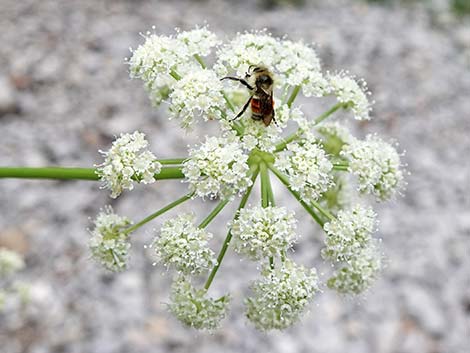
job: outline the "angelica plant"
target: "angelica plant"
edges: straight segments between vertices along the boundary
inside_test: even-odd
[[[189,133],[197,125],[217,125],[218,134],[204,137],[198,144],[189,147],[187,157],[167,158],[155,154],[144,133],[139,131],[123,133],[113,142],[108,151],[100,151],[104,159],[92,168],[45,168],[1,167],[0,177],[80,179],[98,180],[112,198],[123,197],[138,184],[158,183],[162,179],[182,180],[187,192],[136,222],[115,213],[109,205],[95,218],[89,242],[91,257],[108,270],[116,272],[123,271],[133,263],[128,254],[136,232],[145,225],[185,202],[195,199],[217,200],[216,207],[197,224],[195,214],[180,214],[164,221],[155,233],[151,248],[156,263],[175,275],[168,309],[183,323],[196,329],[216,330],[229,311],[230,293],[214,298],[209,292],[230,246],[238,254],[256,263],[260,271],[259,279],[251,283],[252,294],[245,299],[247,319],[259,330],[285,329],[299,321],[319,291],[326,287],[343,294],[358,294],[366,291],[380,274],[383,254],[375,234],[377,229],[376,214],[367,203],[370,198],[383,202],[396,196],[404,186],[404,172],[401,157],[395,146],[372,134],[361,140],[354,137],[339,118],[331,121],[336,112],[356,120],[370,120],[372,103],[366,83],[343,71],[324,72],[312,44],[275,37],[264,31],[239,33],[224,43],[206,27],[166,35],[149,32],[144,35],[144,42],[131,52],[128,62],[130,77],[141,80],[152,104],[167,109],[168,117],[178,121],[182,129]],[[297,264],[291,257],[292,245],[300,241],[294,211],[276,203],[271,182],[273,176],[278,179],[324,232],[307,232],[323,239],[321,258],[332,264],[332,272],[324,279],[311,264]],[[210,249],[209,242],[213,235],[205,229],[230,202],[238,202],[237,211],[227,221],[226,237],[220,249]],[[298,94],[317,100],[331,95],[336,103],[316,118],[295,104]],[[247,203],[258,179],[261,190],[260,200]]]

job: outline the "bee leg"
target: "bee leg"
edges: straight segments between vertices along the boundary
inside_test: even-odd
[[[254,90],[254,86],[253,88],[246,80],[236,77],[227,76],[222,78],[221,79],[221,80],[228,79],[240,82],[242,84],[248,88],[248,89],[253,90]]]
[[[274,110],[273,112],[272,119],[275,124],[275,125],[279,127],[279,126],[276,120],[274,114]]]
[[[252,95],[247,102],[245,104],[242,109],[235,117],[230,120],[231,121],[233,121],[237,119],[241,116],[243,115],[243,114],[247,109],[250,104],[252,99],[253,99]]]

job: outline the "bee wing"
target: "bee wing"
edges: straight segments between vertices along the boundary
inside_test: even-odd
[[[273,107],[274,107],[273,94],[271,91],[261,102],[262,104],[261,110],[263,114],[263,122],[265,126],[269,126],[275,115]]]

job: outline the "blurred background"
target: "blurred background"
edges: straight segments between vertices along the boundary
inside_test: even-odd
[[[180,182],[165,181],[128,193],[113,201],[95,182],[0,180],[0,245],[23,254],[26,265],[16,278],[29,286],[28,305],[23,305],[19,299],[9,298],[0,314],[0,349],[1,353],[136,352],[382,352],[469,353],[470,347],[470,0],[335,1],[309,0],[170,1],[122,0],[102,1],[0,0],[0,165],[56,165],[89,167],[101,160],[97,150],[107,148],[115,135],[140,129],[147,134],[154,151],[161,157],[184,156],[187,144],[198,140],[193,136],[186,136],[165,118],[165,110],[152,108],[140,81],[129,79],[124,58],[144,40],[138,35],[155,25],[157,33],[171,33],[175,27],[190,29],[205,22],[223,39],[239,31],[266,28],[275,35],[314,42],[326,70],[346,69],[367,81],[376,101],[371,122],[351,124],[359,136],[374,132],[399,141],[410,173],[405,196],[377,207],[384,250],[388,260],[384,274],[368,294],[351,300],[328,290],[318,295],[310,311],[299,324],[283,332],[259,333],[243,318],[242,298],[248,291],[248,280],[257,273],[253,264],[242,262],[230,251],[214,283],[214,295],[230,290],[234,298],[232,312],[219,331],[209,334],[186,329],[165,310],[172,275],[153,265],[151,255],[143,246],[150,243],[161,219],[135,234],[130,270],[118,275],[106,273],[89,260],[87,245],[92,218],[105,204],[112,204],[117,212],[137,220],[185,192]],[[279,188],[277,198],[297,211],[303,236],[294,255],[297,261],[310,266],[317,264],[323,235],[297,204]],[[225,223],[232,210],[226,210],[209,229],[215,233],[215,249],[225,234]],[[194,201],[175,211],[213,208],[213,204]],[[321,110],[322,104],[312,100],[304,106],[306,112]]]

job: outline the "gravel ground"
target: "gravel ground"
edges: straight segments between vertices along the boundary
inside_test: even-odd
[[[396,138],[407,152],[405,159],[411,174],[405,196],[379,207],[381,234],[389,263],[382,277],[367,296],[347,300],[328,290],[317,297],[316,304],[301,323],[287,331],[264,334],[257,331],[243,319],[241,297],[247,290],[246,273],[256,274],[253,267],[230,254],[214,284],[214,292],[231,290],[235,298],[232,314],[220,331],[208,335],[183,328],[165,309],[171,277],[154,266],[144,247],[153,238],[150,227],[135,237],[131,270],[119,275],[108,275],[88,260],[87,246],[89,218],[111,199],[96,183],[0,180],[0,244],[24,253],[27,265],[20,278],[31,285],[31,303],[25,309],[0,313],[0,351],[5,353],[28,352],[243,352],[421,352],[464,353],[470,348],[470,175],[468,157],[470,150],[470,23],[456,21],[416,8],[374,7],[356,1],[310,2],[303,8],[281,7],[267,11],[248,1],[98,1],[0,0],[0,165],[62,165],[89,166],[99,161],[97,149],[106,147],[117,133],[139,129],[145,131],[161,157],[183,155],[191,137],[183,136],[162,112],[151,108],[140,82],[129,80],[123,58],[142,41],[138,34],[156,24],[158,32],[171,32],[174,27],[190,28],[205,21],[221,36],[246,29],[267,27],[272,33],[315,42],[326,68],[345,68],[367,80],[375,98],[374,121],[356,127],[359,134],[377,131],[387,138]],[[137,219],[183,192],[178,182],[164,181],[153,187],[141,188],[112,202],[117,212]],[[308,230],[296,252],[296,258],[307,265],[315,262],[320,244],[318,228],[303,215],[301,229]],[[212,207],[195,203],[178,210]],[[225,226],[220,218],[212,230]],[[293,202],[286,196],[284,204]]]

